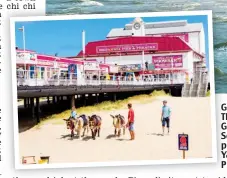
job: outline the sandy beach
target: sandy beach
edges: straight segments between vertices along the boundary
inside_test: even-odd
[[[50,121],[38,128],[33,128],[19,134],[19,147],[20,157],[25,156],[36,156],[37,158],[42,155],[46,155],[50,156],[50,163],[94,162],[119,161],[142,160],[180,159],[182,159],[182,152],[178,151],[178,134],[183,133],[189,134],[190,147],[188,152],[186,154],[186,159],[197,158],[203,158],[212,157],[212,133],[211,128],[210,97],[200,98],[182,98],[166,97],[168,104],[172,109],[171,126],[170,134],[160,135],[162,132],[160,117],[163,97],[160,97],[149,103],[143,104],[132,104],[135,112],[135,125],[136,139],[133,141],[129,141],[129,134],[127,129],[126,135],[119,137],[113,137],[114,129],[112,125],[112,120],[109,114],[123,114],[126,118],[128,110],[126,108],[116,111],[105,111],[96,113],[102,117],[103,121],[101,131],[101,136],[95,140],[90,139],[91,133],[83,138],[71,140],[69,136],[69,130],[67,130],[65,124],[53,123],[55,121]]]

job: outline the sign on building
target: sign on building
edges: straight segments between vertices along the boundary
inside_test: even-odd
[[[38,62],[37,60],[37,66],[45,66],[54,67],[54,62],[50,61],[43,61],[39,60]]]
[[[134,72],[142,70],[142,68],[141,64],[131,64],[129,65],[120,65],[119,67],[119,71],[122,72]]]
[[[95,62],[84,62],[84,70],[99,70],[99,63]]]
[[[128,52],[137,51],[154,50],[158,50],[158,44],[156,43],[147,43],[143,44],[136,44],[120,45],[103,46],[97,46],[96,48],[96,52],[99,53],[105,53],[122,52]]]
[[[166,56],[154,56],[152,57],[152,61],[154,65],[154,67],[158,69],[171,68],[182,68],[183,66],[183,56],[181,55],[170,55]]]
[[[109,68],[109,72],[112,73],[118,73],[119,71],[119,67],[117,66],[110,66]]]
[[[20,61],[21,60],[27,61],[32,60],[36,60],[36,54],[27,52],[17,52],[16,55],[16,60]]]

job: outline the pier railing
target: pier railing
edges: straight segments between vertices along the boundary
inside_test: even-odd
[[[185,81],[185,76],[181,74],[172,76],[168,75],[158,75],[151,77],[139,76],[141,77],[125,76],[112,76],[108,75],[108,76],[101,75],[91,78],[87,76],[82,76],[74,74],[68,74],[62,73],[59,75],[47,75],[41,72],[39,75],[34,75],[33,71],[25,71],[27,72],[22,72],[18,74],[17,75],[17,85],[20,86],[66,86],[75,85],[79,86],[88,85],[147,85],[178,84],[183,84],[187,81]]]

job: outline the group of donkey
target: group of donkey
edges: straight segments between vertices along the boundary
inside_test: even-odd
[[[102,119],[100,116],[96,115],[87,116],[83,114],[84,115],[81,115],[75,119],[73,118],[64,119],[62,120],[66,121],[67,130],[68,128],[71,132],[71,138],[73,139],[75,131],[79,138],[82,137],[84,137],[87,130],[87,136],[89,132],[89,128],[91,131],[91,135],[93,140],[97,139],[96,138],[96,134],[99,138],[100,136],[100,132],[102,124]],[[110,116],[113,120],[114,131],[114,135],[120,137],[121,133],[121,130],[123,130],[123,135],[125,135],[126,124],[124,116],[123,116],[119,114],[117,115],[110,115]]]

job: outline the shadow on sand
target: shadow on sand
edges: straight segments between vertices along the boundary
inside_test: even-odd
[[[132,140],[128,139],[127,139],[120,138],[115,140],[119,141],[130,141]]]
[[[159,133],[153,133],[149,134],[148,132],[147,136],[148,135],[161,136],[165,136],[163,134]]]
[[[110,139],[115,138],[117,137],[113,134],[111,134],[107,136],[106,139]]]
[[[67,139],[68,137],[68,140],[78,139],[80,137],[76,135],[75,134],[73,138],[71,138],[71,134],[66,134],[68,135],[61,135],[61,138],[59,139]]]
[[[82,139],[82,141],[87,141],[92,140],[92,136],[84,136]]]

